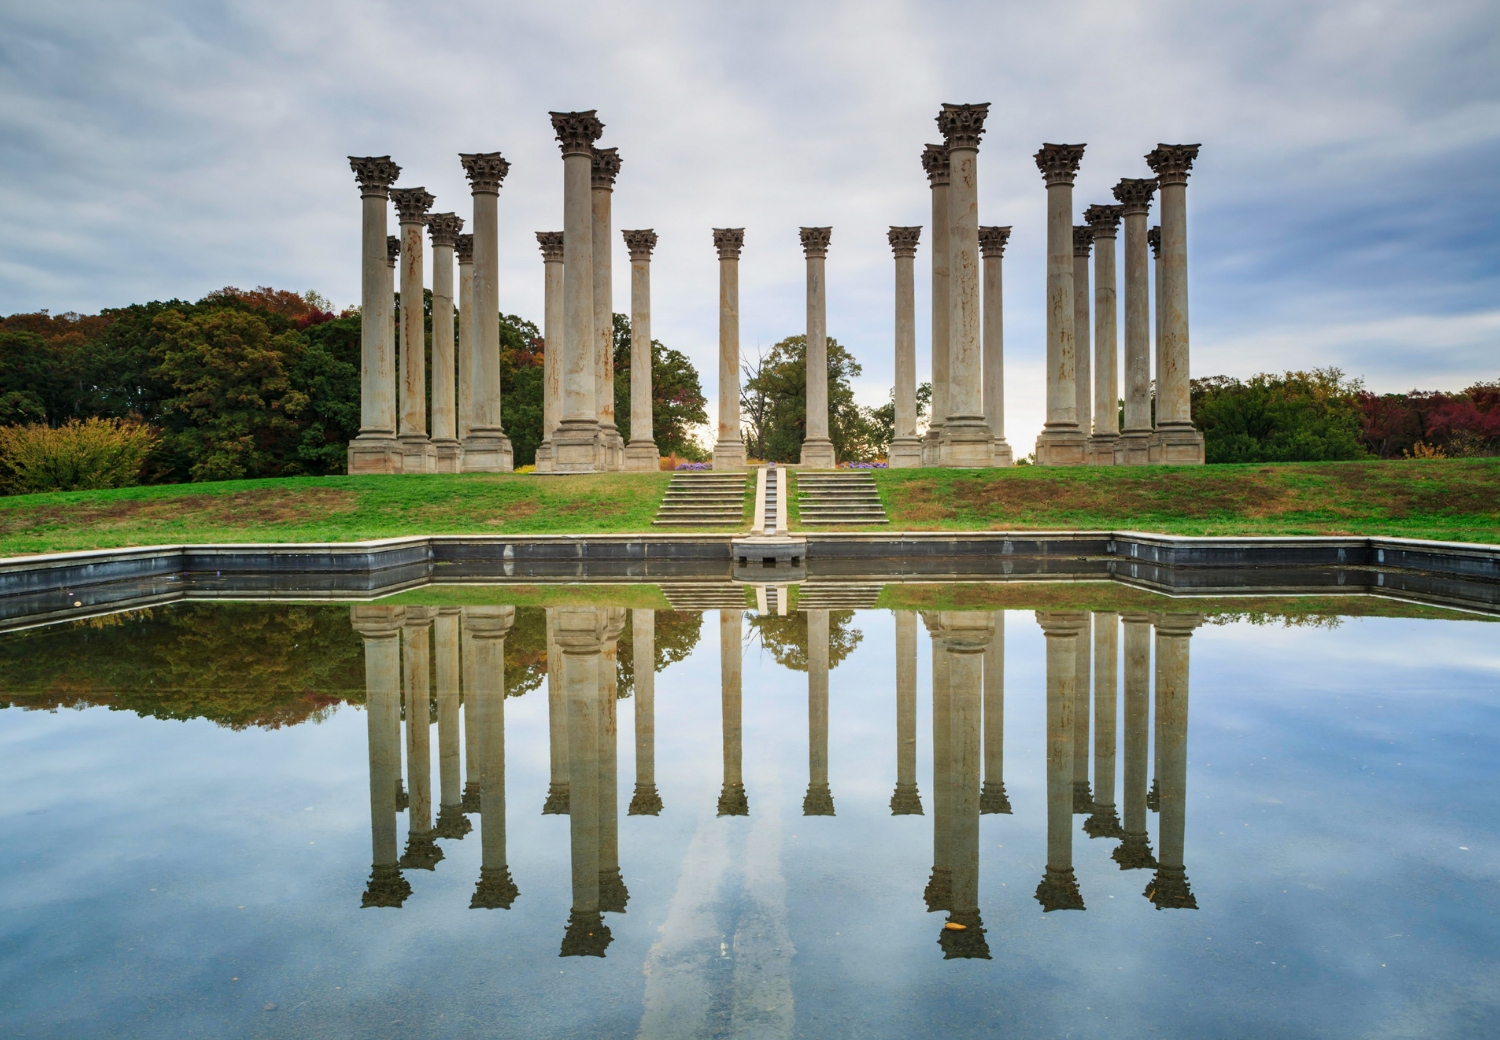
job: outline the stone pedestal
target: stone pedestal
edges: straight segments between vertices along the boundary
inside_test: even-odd
[[[714,242],[720,261],[718,401],[717,435],[712,455],[713,470],[743,469],[746,465],[746,451],[740,427],[740,392],[738,263],[743,244],[744,228],[726,228],[713,230]]]
[[[400,360],[398,449],[402,458],[402,473],[432,473],[433,459],[427,423],[427,392],[426,379],[427,357],[424,306],[424,250],[422,231],[434,199],[423,187],[391,190],[391,198],[398,211],[401,232],[399,354]]]
[[[1073,265],[1075,345],[1075,387],[1079,428],[1091,441],[1093,430],[1093,381],[1091,377],[1091,300],[1089,267],[1093,244],[1093,229],[1087,225],[1074,225],[1073,230],[1074,260]]]
[[[983,353],[984,381],[983,394],[985,414],[993,436],[993,465],[1002,467],[1014,465],[1013,451],[1005,437],[1004,365],[1003,348],[1003,253],[1011,230],[1010,226],[981,226],[978,231],[983,270]]]
[[[624,443],[616,423],[615,410],[613,303],[612,298],[612,188],[622,164],[616,148],[592,148],[591,153],[591,199],[593,246],[593,313],[596,339],[594,360],[596,385],[595,402],[600,431],[600,445],[605,471],[617,472],[624,470]]]
[[[1204,437],[1193,424],[1191,414],[1188,289],[1185,193],[1189,172],[1201,146],[1195,145],[1160,145],[1145,157],[1156,174],[1161,193],[1160,320],[1160,369],[1158,377],[1156,435],[1151,451],[1152,462],[1176,465],[1202,465],[1205,461]]]
[[[888,467],[893,468],[914,468],[922,464],[922,440],[916,436],[916,378],[914,288],[914,260],[922,228],[890,226],[888,237],[895,259],[895,347],[894,358],[895,378],[894,397],[895,427],[893,440],[888,449]]]
[[[1118,387],[1116,238],[1118,227],[1123,214],[1123,206],[1091,205],[1084,214],[1093,232],[1094,266],[1094,374],[1093,432],[1089,440],[1088,457],[1090,465],[1113,465],[1119,440]]]
[[[460,159],[471,186],[473,217],[474,306],[472,366],[470,374],[472,405],[469,432],[462,442],[464,472],[510,472],[513,468],[512,445],[502,426],[499,336],[498,192],[510,166],[498,152],[461,154]]]
[[[653,352],[651,336],[651,302],[650,259],[658,238],[653,229],[622,231],[631,260],[631,306],[630,439],[624,450],[624,466],[627,471],[656,472],[660,467],[660,454],[654,438],[653,389]]]
[[[1150,358],[1151,345],[1146,220],[1156,183],[1149,179],[1122,179],[1112,191],[1121,205],[1125,231],[1124,248],[1124,371],[1125,375],[1124,420],[1116,456],[1116,464],[1139,465],[1148,464],[1152,436]]]
[[[429,215],[427,226],[433,257],[431,360],[432,455],[434,472],[455,473],[460,471],[461,453],[457,432],[457,372],[455,355],[454,258],[456,239],[463,226],[464,221],[453,212]]]
[[[806,339],[805,350],[806,396],[805,439],[801,447],[800,464],[805,469],[833,469],[837,465],[834,447],[829,435],[829,413],[826,320],[826,289],[825,266],[827,248],[831,239],[831,227],[802,227],[800,233],[806,260]]]
[[[535,454],[536,473],[553,473],[554,437],[563,409],[564,276],[564,232],[537,232],[536,236],[544,259],[544,311],[543,440]]]
[[[593,221],[591,197],[593,143],[602,133],[603,125],[592,111],[550,114],[562,152],[564,165],[563,390],[563,414],[553,439],[553,471],[559,473],[600,472],[605,466],[596,406],[595,337],[593,268]]]
[[[950,166],[946,145],[927,144],[920,158],[930,183],[933,237],[931,252],[931,394],[929,424],[923,440],[922,466],[940,466],[940,437],[942,424],[949,410],[950,286],[951,236],[950,201]]]
[[[400,459],[396,443],[396,364],[390,338],[392,297],[387,252],[387,210],[390,186],[398,177],[401,169],[387,157],[348,157],[362,194],[361,281],[361,424],[359,433],[349,445],[347,467],[348,473],[399,473]]]
[[[1034,157],[1046,183],[1048,196],[1046,349],[1047,356],[1046,420],[1035,446],[1035,460],[1037,465],[1081,465],[1087,462],[1087,435],[1080,426],[1077,409],[1075,304],[1073,280],[1072,189],[1085,145],[1044,144]]]

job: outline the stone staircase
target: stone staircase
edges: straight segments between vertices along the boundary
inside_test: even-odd
[[[746,610],[745,586],[725,581],[706,582],[679,582],[663,583],[660,588],[674,611],[695,612],[715,609]]]
[[[872,475],[867,471],[854,470],[850,471],[826,471],[799,473],[796,478],[801,525],[840,524],[884,524],[889,522],[879,499]]]
[[[878,597],[884,587],[883,583],[823,583],[805,582],[799,586],[798,610],[875,610]]]
[[[662,527],[740,527],[744,522],[746,491],[746,472],[675,472],[652,525]]]

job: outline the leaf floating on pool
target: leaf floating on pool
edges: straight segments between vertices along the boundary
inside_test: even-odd
[[[947,922],[944,926],[945,930],[961,931],[967,929],[967,926],[963,924],[955,922]]]

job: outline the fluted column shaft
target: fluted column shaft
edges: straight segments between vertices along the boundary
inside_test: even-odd
[[[994,616],[995,634],[984,656],[983,737],[984,776],[979,810],[983,813],[1011,814],[1011,810],[1004,784],[1003,775],[1005,668],[1005,611],[995,611]]]
[[[1077,418],[1081,432],[1089,434],[1093,433],[1092,418],[1093,384],[1090,361],[1092,350],[1090,330],[1091,298],[1089,265],[1092,248],[1092,229],[1086,225],[1073,227],[1074,237],[1074,261],[1073,268],[1075,351],[1075,386]]]
[[[1152,427],[1151,406],[1151,346],[1149,264],[1146,221],[1156,184],[1151,180],[1125,179],[1114,188],[1115,197],[1122,203],[1124,228],[1124,364],[1125,384],[1123,426],[1117,462],[1134,465],[1148,463]]]
[[[461,439],[468,437],[472,426],[474,410],[473,393],[473,352],[474,348],[473,327],[474,310],[473,299],[473,254],[472,235],[460,236],[457,254],[458,276],[458,397],[457,436]]]
[[[1118,614],[1097,611],[1093,616],[1094,634],[1094,768],[1093,811],[1084,829],[1092,837],[1121,837],[1115,800],[1118,694]]]
[[[1186,204],[1185,195],[1189,173],[1199,151],[1199,145],[1160,145],[1145,158],[1157,177],[1160,192],[1161,240],[1159,277],[1160,351],[1158,383],[1157,435],[1151,449],[1152,461],[1168,464],[1204,464],[1203,435],[1193,426],[1191,412]]]
[[[724,780],[718,805],[718,815],[748,816],[748,804],[743,782],[742,765],[742,679],[741,610],[721,610],[719,614],[719,630],[721,669],[721,690]]]
[[[460,838],[470,829],[461,811],[462,787],[460,716],[461,661],[460,654],[460,607],[440,608],[433,624],[435,679],[435,697],[438,717],[439,769],[439,813],[436,831],[439,837]]]
[[[464,749],[464,785],[461,804],[463,813],[478,813],[481,807],[482,749],[482,706],[478,698],[479,682],[477,664],[477,654],[469,624],[465,621],[460,630],[461,698],[463,714]]]
[[[400,169],[386,157],[350,158],[360,184],[362,213],[361,264],[361,423],[359,437],[394,439],[396,428],[395,358],[386,328],[390,324],[392,305],[387,255],[387,228],[390,184],[399,176]],[[389,461],[371,457],[365,472],[388,472]]]
[[[897,775],[896,786],[890,804],[892,815],[921,815],[922,809],[916,776],[917,673],[917,617],[914,611],[895,611],[895,656],[897,742],[896,755]]]
[[[828,363],[826,316],[826,253],[831,235],[831,228],[804,227],[800,230],[806,265],[806,408],[805,439],[801,447],[801,464],[808,468],[832,468],[837,464],[829,432]]]
[[[1005,437],[1004,341],[1003,332],[1003,254],[1011,230],[1009,226],[986,226],[979,229],[979,243],[982,256],[983,278],[983,342],[984,366],[983,387],[985,416],[993,437],[993,464],[997,466],[1013,465],[1013,452]]]
[[[427,439],[426,340],[424,306],[424,243],[425,209],[417,212],[414,207],[403,212],[400,224],[401,242],[400,275],[401,295],[400,348],[401,373],[400,418],[399,436],[424,443]],[[413,458],[421,462],[420,447],[414,456],[412,448],[404,449],[410,471]]]
[[[1151,852],[1147,827],[1147,798],[1149,763],[1149,742],[1151,674],[1151,627],[1149,614],[1122,614],[1123,674],[1124,700],[1123,834],[1122,843],[1112,855],[1122,869],[1140,869],[1156,866]]]
[[[1088,814],[1092,812],[1092,795],[1089,782],[1091,685],[1092,626],[1090,614],[1081,614],[1079,637],[1075,642],[1074,699],[1072,740],[1073,754],[1072,776],[1073,810],[1074,814]]]
[[[835,811],[828,780],[829,614],[827,610],[807,611],[809,767],[809,784],[803,807],[804,815],[834,815]]]
[[[564,232],[537,232],[536,236],[543,254],[544,268],[544,306],[543,441],[537,452],[537,472],[550,472],[554,470],[554,445],[557,429],[563,415],[564,330],[565,326],[564,295]]]
[[[1120,206],[1093,205],[1084,213],[1092,232],[1094,259],[1094,329],[1093,432],[1089,444],[1089,462],[1096,465],[1113,465],[1118,444],[1119,424],[1119,379],[1116,251],[1118,226],[1124,208]]]
[[[1078,643],[1085,615],[1078,613],[1038,613],[1046,638],[1047,699],[1047,747],[1046,762],[1047,784],[1047,870],[1035,894],[1045,912],[1061,909],[1084,909],[1084,903],[1078,890],[1072,863],[1072,843],[1073,775]]]
[[[630,815],[660,815],[662,803],[655,784],[654,696],[655,644],[655,610],[637,609],[632,611],[632,646],[633,660],[636,782],[629,810]]]
[[[505,639],[514,622],[515,608],[510,606],[463,607],[463,641],[475,659],[471,670],[474,684],[468,692],[476,706],[479,731],[481,823],[481,872],[470,906],[476,909],[509,908],[519,894],[508,869],[506,842],[507,824],[505,776],[505,689],[504,666]]]
[[[458,472],[457,416],[457,380],[454,327],[454,240],[462,221],[453,214],[434,214],[429,219],[428,228],[432,252],[432,330],[431,357],[432,385],[431,390],[432,432],[438,472]]]
[[[1158,871],[1144,894],[1160,908],[1197,909],[1197,904],[1189,886],[1184,866],[1189,674],[1189,645],[1192,632],[1201,622],[1200,615],[1168,614],[1158,618],[1156,630],[1157,680],[1156,700],[1161,747],[1160,842]]]
[[[599,720],[600,724],[599,746],[600,880],[601,910],[624,914],[629,895],[620,873],[618,848],[618,638],[624,627],[626,611],[622,608],[599,608],[605,625],[600,666]]]
[[[1087,441],[1078,408],[1078,359],[1072,211],[1073,182],[1085,147],[1081,145],[1047,145],[1036,154],[1036,160],[1047,187],[1046,351],[1047,366],[1046,421],[1036,447],[1036,460],[1039,465],[1076,465],[1086,463]]]
[[[917,436],[914,276],[914,261],[921,228],[891,226],[888,233],[895,260],[894,366],[895,374],[894,399],[894,437],[889,449],[888,464],[893,468],[909,468],[921,465],[921,447]]]
[[[555,610],[556,640],[561,653],[561,676],[567,712],[572,896],[572,908],[562,954],[601,955],[609,934],[602,921],[600,882],[600,716],[601,670],[603,666],[604,621],[598,608],[563,607]]]
[[[1155,306],[1151,309],[1152,329],[1152,367],[1154,394],[1159,397],[1162,378],[1162,358],[1161,354],[1162,338],[1162,278],[1160,224],[1147,229],[1147,242],[1150,249],[1151,279],[1151,294]]]
[[[603,126],[593,111],[550,114],[561,146],[564,166],[563,305],[563,413],[553,441],[554,472],[598,472],[605,466],[597,411],[596,342],[592,192],[593,143],[602,134]]]
[[[942,650],[935,632],[932,639],[932,682],[933,780],[932,784],[933,822],[933,868],[924,896],[928,912],[947,910],[950,902],[952,797],[951,746],[951,659]],[[931,634],[935,622],[927,615],[923,615]]]
[[[942,464],[938,442],[942,425],[949,411],[950,357],[950,327],[951,323],[950,294],[951,236],[949,162],[946,145],[928,144],[921,157],[928,176],[931,190],[931,224],[933,231],[931,250],[931,324],[930,342],[932,395],[929,425],[924,444],[923,465],[933,466]]]
[[[714,229],[715,244],[719,255],[719,342],[717,438],[713,451],[713,468],[717,470],[743,468],[747,461],[740,426],[740,379],[738,264],[743,242],[743,229]]]
[[[351,609],[353,626],[363,635],[366,671],[367,738],[369,753],[372,859],[372,873],[361,905],[399,907],[410,893],[410,886],[400,874],[395,794],[400,775],[400,644],[399,607],[361,606]]]
[[[594,364],[596,414],[601,428],[610,441],[619,440],[615,416],[613,307],[612,292],[612,174],[601,178],[596,159],[591,191],[593,249],[592,254],[593,316],[595,333]],[[611,455],[609,469],[619,468]],[[599,153],[610,153],[614,149],[603,149]]]
[[[470,375],[471,413],[469,433],[463,442],[462,470],[474,472],[509,472],[513,467],[512,447],[502,425],[499,322],[498,195],[509,165],[498,152],[465,154],[459,156],[471,185],[474,310]]]
[[[650,263],[657,236],[651,229],[623,231],[631,262],[631,387],[630,441],[625,450],[625,465],[628,470],[652,472],[659,470],[659,451],[654,439],[653,391],[653,352],[651,334],[651,294]]]
[[[562,678],[562,652],[556,641],[556,608],[547,608],[545,612],[549,725],[550,779],[548,795],[543,810],[544,814],[569,814],[569,751],[567,691]]]
[[[405,692],[407,734],[408,830],[407,850],[402,862],[403,866],[431,870],[444,856],[433,840],[430,733],[431,693],[430,689],[432,608],[407,607],[403,629],[403,681]]]

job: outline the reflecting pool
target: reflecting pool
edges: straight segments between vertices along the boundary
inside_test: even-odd
[[[1492,618],[1368,597],[1189,600],[1099,584],[746,586],[708,581],[674,586],[435,586],[356,604],[180,602],[0,635],[0,835],[0,1035],[11,1037],[1428,1037],[1500,1036],[1500,640]]]

